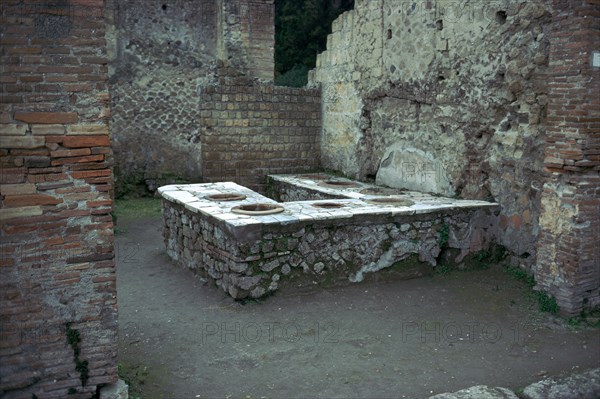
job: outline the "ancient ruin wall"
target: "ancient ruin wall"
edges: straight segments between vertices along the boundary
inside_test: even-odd
[[[0,30],[2,51],[0,63],[1,80],[0,155],[0,396],[4,398],[89,398],[96,393],[97,387],[117,381],[117,311],[111,193],[113,189],[112,162],[108,123],[109,113],[108,77],[104,20],[104,0],[63,0],[39,2],[4,0],[0,5],[2,22]]]
[[[378,183],[470,198],[493,199],[501,204],[498,240],[513,253],[512,262],[533,271],[541,288],[556,296],[563,312],[576,315],[582,308],[598,306],[600,279],[598,204],[598,133],[597,70],[591,67],[592,50],[597,50],[600,32],[593,28],[600,12],[598,5],[588,1],[481,1],[356,1],[356,10],[346,13],[334,23],[327,51],[320,55],[311,77],[312,84],[321,85],[323,93],[322,161],[325,166],[358,178],[375,177]]]
[[[272,85],[254,84],[246,78],[223,78],[220,85],[204,88],[200,96],[202,164],[203,180],[207,182],[234,181],[259,192],[266,192],[267,174],[306,172],[317,169],[319,165],[319,146],[318,141],[321,122],[320,117],[320,91],[282,87],[276,87]]]
[[[565,313],[578,314],[583,309],[600,306],[600,100],[600,67],[592,66],[592,51],[600,51],[600,5],[587,1],[566,2],[558,0],[554,3],[549,74],[549,98],[544,166],[548,174],[542,196],[542,214],[540,218],[540,234],[537,278],[540,285],[546,290],[554,294]]]
[[[274,49],[273,0],[165,0],[161,1],[133,0],[120,1],[110,0],[109,28],[111,41],[111,83],[113,114],[111,121],[116,163],[117,194],[133,190],[139,185],[152,190],[166,182],[181,179],[201,181],[203,176],[202,161],[200,106],[200,94],[206,86],[219,84],[219,71],[232,71],[237,76],[244,76],[252,80],[272,82],[274,71],[273,53]]]
[[[322,161],[324,166],[357,178],[376,177],[378,183],[475,199],[494,199],[501,204],[500,242],[518,256],[513,260],[529,267],[535,262],[539,211],[542,186],[543,137],[548,88],[545,82],[549,50],[548,31],[551,18],[551,6],[543,1],[480,2],[358,0],[354,10],[342,15],[334,24],[327,51],[319,56],[316,70],[312,72],[313,84],[321,84],[323,93]]]
[[[316,284],[327,286],[361,281],[372,273],[393,269],[405,278],[413,278],[431,274],[443,246],[461,250],[461,258],[490,247],[489,227],[494,218],[490,209],[448,209],[439,211],[434,214],[393,215],[383,209],[377,214],[355,215],[351,217],[312,219],[284,223],[245,226],[237,230],[213,217],[192,210],[175,202],[163,199],[162,204],[164,223],[163,234],[168,255],[185,267],[211,278],[217,286],[236,299],[258,298],[278,290],[280,285],[309,286]]]
[[[113,113],[111,122],[116,164],[117,194],[133,190],[138,183],[152,188],[161,184],[163,179],[201,177],[197,88],[215,80],[214,73],[216,67],[218,14],[216,1],[162,1],[129,0],[125,1],[111,1],[109,9],[109,25],[111,44],[111,88]]]
[[[274,82],[274,0],[215,0],[217,11],[217,59],[223,61],[225,65],[234,69],[238,75],[260,80],[266,82]],[[196,2],[188,0],[193,4]]]

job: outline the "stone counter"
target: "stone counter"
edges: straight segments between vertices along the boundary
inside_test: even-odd
[[[494,204],[478,201],[459,201],[425,196],[409,206],[374,204],[367,202],[370,198],[331,199],[326,201],[299,201],[283,203],[284,211],[278,214],[259,216],[240,215],[231,212],[232,208],[242,204],[277,203],[270,199],[234,183],[221,183],[165,186],[158,190],[163,198],[164,236],[168,255],[179,263],[213,280],[215,284],[236,299],[257,298],[273,292],[286,285],[338,284],[344,282],[360,282],[370,273],[389,268],[404,270],[406,277],[418,277],[432,271],[443,248],[457,248],[457,262],[469,254],[489,247],[493,242],[494,213],[498,207]],[[246,195],[245,200],[220,202],[207,199],[209,195],[232,192]],[[326,208],[314,207],[325,202]]]

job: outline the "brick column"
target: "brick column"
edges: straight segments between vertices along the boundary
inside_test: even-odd
[[[254,79],[258,79],[264,82],[272,82],[274,78],[274,17],[275,13],[274,0],[222,0],[221,7],[219,11],[218,38],[218,59],[233,70],[236,76],[242,75]]]
[[[97,386],[116,382],[117,314],[111,192],[113,188],[112,163],[108,123],[109,101],[103,0],[67,0],[45,1],[2,0],[1,48],[0,181],[0,315],[1,329],[0,358],[0,396],[4,398],[89,398],[96,393]]]
[[[274,37],[275,33],[274,24],[274,0],[242,0],[240,20],[243,46],[246,52],[248,60],[248,72],[249,76],[258,78],[272,83],[274,79]]]
[[[593,68],[591,61],[593,51],[600,51],[600,3],[592,0],[553,0],[554,7],[549,70],[549,97],[545,159],[545,169],[547,176],[542,197],[542,213],[540,219],[541,236],[538,246],[539,253],[536,276],[540,288],[555,296],[562,312],[567,315],[576,315],[586,308],[600,305],[600,124],[600,68]]]

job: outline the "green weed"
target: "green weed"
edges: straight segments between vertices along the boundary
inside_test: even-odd
[[[567,325],[572,328],[574,329],[578,329],[582,326],[583,320],[581,317],[572,317],[567,320]]]
[[[582,311],[579,319],[583,322],[584,320],[587,325],[588,325],[595,328],[600,328],[600,308],[597,309]]]
[[[448,243],[449,239],[449,226],[448,224],[444,222],[441,227],[439,233],[438,244],[440,248],[444,248]]]
[[[522,269],[518,267],[510,265],[505,265],[504,270],[508,274],[515,279],[523,282],[530,287],[535,286],[535,278]]]
[[[126,219],[140,219],[144,218],[157,217],[161,215],[161,203],[160,199],[146,197],[141,198],[129,199],[118,199],[115,201],[114,214],[113,220]]]
[[[392,245],[391,241],[388,240],[381,243],[381,248],[382,252],[387,252],[392,246]]]
[[[89,378],[88,360],[83,360],[79,359],[80,351],[81,336],[79,331],[71,328],[71,324],[66,322],[66,335],[68,344],[70,345],[72,349],[74,354],[75,368],[80,374],[80,379],[82,386],[85,386]]]
[[[539,306],[539,309],[544,312],[548,312],[554,315],[558,314],[559,309],[555,298],[541,291],[537,291],[535,295]]]
[[[132,366],[126,365],[122,363],[117,363],[117,373],[120,379],[122,379],[129,387],[129,399],[142,399],[141,393],[139,391],[141,385],[144,385],[148,376],[149,372],[147,367],[142,365],[136,366]]]

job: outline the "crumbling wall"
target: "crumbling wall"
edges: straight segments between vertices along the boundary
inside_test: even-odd
[[[599,33],[596,28],[599,6],[588,0],[570,2],[545,0],[463,1],[430,0],[426,1],[357,0],[355,10],[345,14],[334,23],[327,50],[317,58],[317,68],[311,72],[311,84],[323,87],[322,165],[360,179],[375,178],[379,184],[471,198],[495,200],[502,206],[498,228],[499,241],[513,253],[511,261],[535,273],[539,286],[556,297],[564,313],[577,314],[584,306],[598,306],[599,269],[598,222],[598,126],[597,79],[598,70],[591,67],[592,50],[597,50]],[[359,51],[371,52],[370,58]]]
[[[220,71],[272,83],[274,71],[273,53],[274,49],[273,0],[129,0],[123,1],[109,0],[109,27],[111,43],[111,83],[113,116],[111,121],[116,163],[117,195],[138,190],[152,190],[164,183],[180,180],[201,181],[203,177],[202,142],[201,137],[203,128],[200,118],[200,94],[205,87],[219,84]]]
[[[545,155],[544,162],[547,177],[542,196],[542,214],[540,218],[540,234],[537,279],[543,289],[555,295],[564,313],[578,315],[582,310],[600,306],[600,100],[600,66],[593,67],[592,51],[600,51],[600,5],[587,1],[560,2],[555,0],[551,39],[552,43],[548,79],[550,83]]]
[[[346,12],[333,22],[332,33],[328,38],[326,51],[318,55],[315,69],[309,73],[309,85],[321,84],[322,96],[322,111],[321,156],[322,165],[327,168],[340,171],[352,177],[361,178],[367,176],[358,149],[362,147],[362,127],[366,127],[370,122],[367,118],[363,118],[362,111],[364,107],[364,92],[373,85],[378,85],[383,75],[382,55],[383,51],[383,40],[381,36],[382,0],[369,1],[357,2],[354,10]]]
[[[208,215],[163,198],[162,204],[164,224],[163,235],[168,255],[183,266],[208,277],[220,288],[236,299],[258,298],[278,290],[282,285],[309,286],[320,284],[326,286],[362,281],[373,273],[393,269],[398,277],[413,278],[431,274],[442,248],[460,249],[462,258],[490,248],[489,226],[494,219],[491,209],[445,209],[435,213],[392,216],[388,213],[355,215],[342,218],[306,219],[292,223],[243,225],[243,220],[235,227]]]
[[[117,195],[137,189],[136,185],[148,186],[152,189],[166,180],[180,178],[197,179],[202,176],[200,164],[198,87],[215,81],[217,45],[217,2],[208,0],[192,1],[162,1],[129,0],[109,2],[109,20],[112,46],[111,57],[112,131],[116,163]]]
[[[229,42],[229,52],[237,51],[240,55],[227,54],[227,61],[243,74],[249,77],[258,79],[265,82],[273,82],[274,78],[274,0],[238,0],[238,2],[228,1],[224,3],[230,7],[226,15],[227,21],[237,21],[237,30],[229,29],[230,35],[225,34],[225,40]],[[239,42],[233,39],[239,36]]]
[[[37,2],[7,0],[1,2],[1,34],[0,200],[0,396],[4,398],[89,398],[96,394],[97,387],[117,381],[117,311],[111,193],[113,189],[112,162],[108,125],[109,111],[108,79],[103,0],[74,1],[64,0]]]
[[[517,256],[512,260],[530,268],[535,262],[542,178],[543,147],[548,88],[545,82],[549,50],[548,34],[552,9],[548,1],[458,2],[438,1],[358,1],[354,10],[343,15],[333,26],[334,32],[328,43],[328,50],[319,56],[316,70],[312,72],[312,84],[321,84],[323,93],[322,165],[359,179],[374,178],[381,184],[468,198],[495,200],[501,204],[500,241]]]

